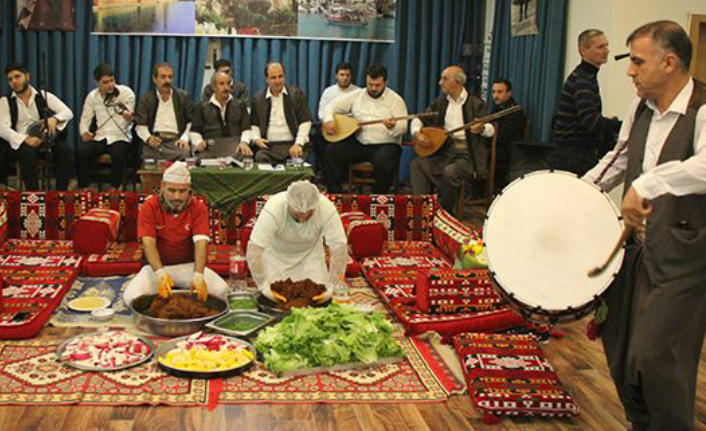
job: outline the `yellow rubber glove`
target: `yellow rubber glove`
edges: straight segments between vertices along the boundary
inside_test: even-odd
[[[171,277],[164,268],[162,268],[155,272],[158,280],[158,295],[164,298],[167,298],[171,295],[172,289],[174,286],[174,282]]]
[[[205,302],[208,297],[208,289],[202,273],[195,272],[193,275],[190,288],[190,292],[196,291],[199,300]]]

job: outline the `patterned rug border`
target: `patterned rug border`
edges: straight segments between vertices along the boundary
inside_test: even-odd
[[[207,407],[211,409],[221,405],[244,404],[308,404],[315,403],[330,404],[353,403],[421,403],[446,401],[451,392],[434,373],[426,360],[433,360],[422,353],[411,339],[403,338],[401,343],[409,365],[416,374],[425,390],[418,392],[376,392],[366,393],[344,392],[340,393],[324,392],[282,392],[275,396],[270,392],[223,392],[224,380],[180,379],[170,376],[166,378],[177,383],[189,382],[188,392],[183,394],[167,395],[159,392],[140,396],[78,392],[58,394],[40,394],[0,393],[0,405],[29,405],[36,406],[79,405],[114,406],[163,405],[187,407]],[[0,340],[0,354],[9,347],[18,346],[44,348],[47,352],[31,358],[41,358],[54,352],[56,346],[67,338],[52,337],[32,340]],[[82,373],[85,379],[80,383],[84,388],[96,383],[96,379],[107,379],[102,373]],[[0,362],[4,378],[11,378],[4,370],[8,362]],[[20,379],[12,378],[24,385],[32,385]],[[66,381],[76,376],[72,375],[61,380]],[[156,366],[154,361],[145,366]]]

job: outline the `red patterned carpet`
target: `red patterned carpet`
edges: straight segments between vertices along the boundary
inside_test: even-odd
[[[425,342],[406,338],[401,341],[407,358],[402,362],[356,370],[333,372],[286,378],[279,378],[260,366],[252,369],[240,376],[224,379],[201,380],[172,377],[159,369],[154,361],[123,371],[98,373],[75,370],[56,361],[55,349],[64,339],[49,339],[0,342],[0,404],[45,405],[75,404],[118,405],[158,404],[214,407],[218,404],[253,403],[311,403],[380,402],[384,403],[407,402],[440,402],[462,389],[461,383],[456,380]]]

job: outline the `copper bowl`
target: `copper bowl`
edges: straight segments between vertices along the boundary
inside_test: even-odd
[[[176,337],[191,334],[201,330],[207,323],[224,315],[228,312],[228,304],[223,300],[213,295],[209,295],[205,304],[209,307],[218,311],[216,314],[206,317],[190,319],[165,319],[152,317],[145,314],[157,294],[149,294],[138,297],[129,304],[133,317],[133,322],[138,329],[142,331],[169,337]],[[183,292],[175,291],[171,295],[178,295],[189,296],[189,292]]]

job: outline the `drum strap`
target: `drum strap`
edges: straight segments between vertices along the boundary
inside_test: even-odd
[[[35,103],[37,107],[40,119],[44,119],[49,117],[54,114],[48,107],[45,99],[42,95],[40,91],[37,91],[35,97]],[[18,119],[18,97],[10,97],[8,105],[9,105],[11,120],[11,128],[15,130],[17,125]]]

